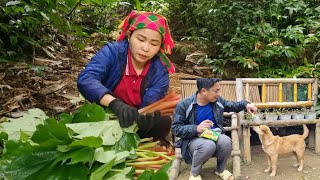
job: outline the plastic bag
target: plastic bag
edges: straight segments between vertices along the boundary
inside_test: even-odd
[[[220,132],[219,131],[215,131],[211,129],[204,129],[206,130],[202,132],[199,137],[200,137],[212,140],[213,141],[217,141],[220,135]]]

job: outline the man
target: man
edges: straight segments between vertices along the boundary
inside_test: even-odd
[[[173,119],[172,130],[173,135],[182,138],[174,144],[175,146],[181,148],[183,158],[185,159],[186,163],[191,164],[191,174],[189,180],[201,180],[200,172],[203,164],[209,160],[213,156],[217,157],[217,163],[216,174],[224,180],[231,180],[235,178],[233,176],[229,171],[225,169],[227,161],[231,154],[232,149],[231,140],[229,137],[224,134],[223,121],[223,112],[239,112],[245,109],[251,112],[255,112],[257,109],[255,105],[248,102],[249,101],[244,100],[236,102],[227,101],[220,96],[220,79],[212,78],[202,78],[197,80],[197,87],[198,91],[192,96],[181,101],[176,107]],[[216,141],[200,137],[198,136],[208,129],[221,133]]]

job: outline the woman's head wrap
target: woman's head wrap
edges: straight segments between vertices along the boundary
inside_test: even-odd
[[[151,12],[136,11],[134,10],[127,16],[119,26],[120,30],[121,28],[121,33],[118,39],[118,41],[124,40],[126,37],[128,32],[133,32],[134,30],[146,28],[154,30],[158,32],[162,35],[162,41],[161,45],[160,50],[158,53],[158,55],[163,64],[167,67],[169,73],[174,73],[175,71],[174,65],[172,63],[166,55],[167,54],[171,54],[174,43],[171,36],[168,24],[166,18],[158,14]]]

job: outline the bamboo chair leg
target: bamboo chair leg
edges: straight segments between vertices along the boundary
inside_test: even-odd
[[[169,178],[170,180],[174,180],[178,178],[180,171],[181,163],[182,159],[181,150],[180,148],[176,148],[175,150],[176,156],[176,158],[172,163],[169,174]]]
[[[318,155],[320,152],[320,123],[316,123],[315,132],[315,151]]]
[[[233,150],[232,149],[233,167],[233,176],[237,179],[241,178],[241,161],[240,156],[239,141],[238,130],[232,130],[231,133],[232,142],[232,146]],[[238,127],[238,124],[237,115],[233,114],[235,115],[232,115],[232,120],[231,127]]]
[[[315,131],[317,127],[316,122],[315,127],[313,127],[313,123],[310,127],[309,125],[310,129],[309,127],[309,133],[307,141],[308,141],[308,148],[311,149],[316,148],[315,145],[317,143],[315,137],[317,136],[315,132]]]
[[[251,147],[250,142],[250,128],[246,126],[243,126],[243,142],[244,150],[243,155],[244,163],[246,164],[250,164],[251,162],[251,152],[250,145]]]

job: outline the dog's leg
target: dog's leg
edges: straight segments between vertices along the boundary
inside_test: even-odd
[[[268,168],[263,171],[265,172],[270,172],[271,168],[271,160],[269,155],[267,153],[268,167]]]
[[[297,161],[296,163],[292,165],[293,167],[297,168],[300,164],[300,160],[296,152],[293,152],[294,155]]]
[[[271,161],[271,165],[272,171],[270,175],[272,177],[274,177],[276,174],[277,164],[278,158],[278,154],[271,156],[270,157]]]
[[[303,170],[304,156],[305,149],[301,150],[299,150],[296,152],[299,164],[299,166],[298,171],[301,172]]]

